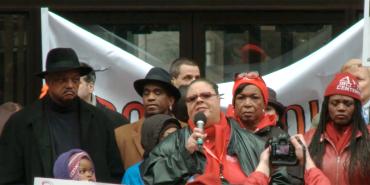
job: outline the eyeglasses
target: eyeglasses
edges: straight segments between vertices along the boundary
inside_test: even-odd
[[[219,96],[216,94],[214,94],[210,92],[201,92],[203,93],[193,95],[186,98],[186,102],[189,103],[191,103],[195,101],[200,97],[201,99],[206,100],[214,96]]]
[[[253,71],[249,72],[245,72],[239,73],[235,73],[234,77],[234,81],[242,79],[242,78],[255,79],[260,77],[260,75],[258,71]]]

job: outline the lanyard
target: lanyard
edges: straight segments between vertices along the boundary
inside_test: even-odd
[[[224,168],[223,169],[222,158],[224,153],[225,147],[225,146],[223,147],[220,157],[217,157],[215,153],[212,152],[209,148],[204,145],[203,146],[204,148],[206,153],[207,153],[219,163],[219,176],[221,180],[224,180],[225,178],[223,174],[223,170]]]

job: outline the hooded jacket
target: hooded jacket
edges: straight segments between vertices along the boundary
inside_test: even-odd
[[[151,150],[158,144],[160,139],[160,135],[162,134],[164,128],[170,124],[175,124],[178,129],[182,128],[179,122],[179,121],[172,117],[168,115],[162,114],[158,114],[150,117],[145,120],[142,127],[141,132],[141,143],[144,149],[144,156],[142,157],[146,158]]]

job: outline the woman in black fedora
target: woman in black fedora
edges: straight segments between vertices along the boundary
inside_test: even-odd
[[[53,177],[52,172],[53,164],[58,155],[73,148],[80,148],[89,153],[95,164],[97,181],[112,182],[118,182],[122,169],[116,144],[114,138],[113,128],[108,124],[109,120],[101,111],[79,99],[77,95],[77,92],[80,81],[80,76],[87,74],[91,70],[85,67],[81,67],[77,55],[73,49],[69,48],[55,48],[48,52],[46,63],[46,70],[36,75],[45,79],[49,88],[48,93],[45,97],[26,107],[12,116],[7,123],[0,141],[0,184],[33,184],[34,177]]]

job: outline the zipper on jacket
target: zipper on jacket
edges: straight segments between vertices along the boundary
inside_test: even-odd
[[[339,172],[337,171],[339,171],[340,157],[341,156],[337,156],[336,165],[336,184],[339,184]]]
[[[344,148],[343,150],[339,152],[332,141],[327,137],[324,136],[324,140],[325,138],[331,146],[331,148],[332,146],[335,152],[337,157],[336,158],[336,184],[340,183],[339,182],[339,174],[338,170],[339,172],[340,158],[341,154],[346,150]]]

